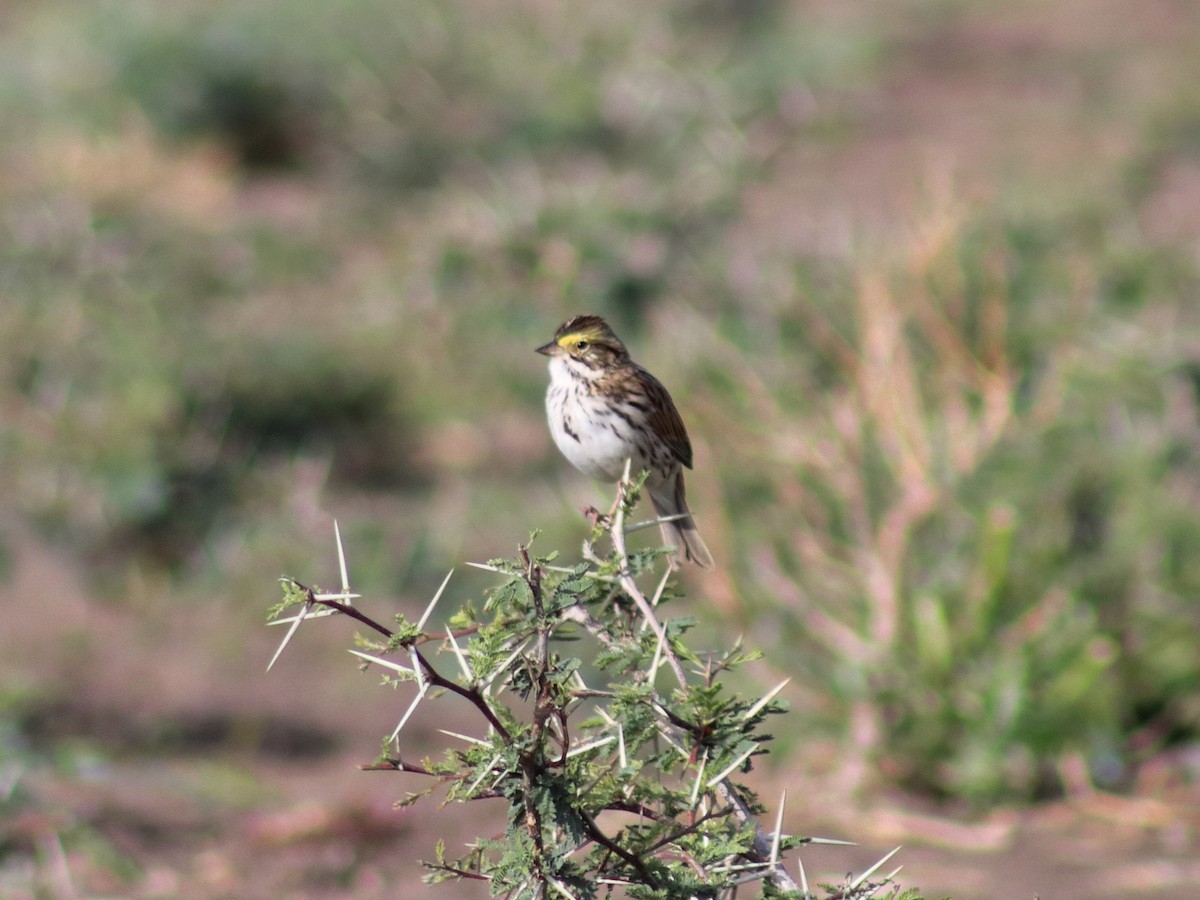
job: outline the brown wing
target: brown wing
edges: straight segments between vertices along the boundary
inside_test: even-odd
[[[666,388],[652,375],[639,367],[649,406],[648,420],[652,429],[671,449],[678,460],[688,469],[692,468],[693,457],[691,444],[681,417]]]

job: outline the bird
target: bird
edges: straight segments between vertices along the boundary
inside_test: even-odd
[[[549,430],[558,449],[577,470],[590,477],[611,483],[623,477],[627,459],[632,473],[649,470],[645,486],[659,518],[677,517],[660,523],[664,542],[676,548],[686,560],[707,569],[714,568],[714,561],[691,515],[686,498],[683,468],[692,469],[693,452],[686,428],[670,394],[657,378],[633,361],[625,345],[603,318],[588,313],[570,318],[557,329],[552,340],[535,349],[549,358],[550,381],[545,400]]]

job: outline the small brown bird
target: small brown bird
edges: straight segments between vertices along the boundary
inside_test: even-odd
[[[692,449],[683,421],[666,388],[652,375],[632,360],[625,346],[603,319],[594,315],[578,315],[560,326],[552,340],[536,350],[549,357],[550,383],[545,399],[550,430],[557,447],[576,468],[590,477],[613,483],[622,477],[627,460],[632,460],[631,471],[650,470],[645,486],[659,517],[684,516],[661,524],[664,543],[677,547],[687,560],[710,570],[715,564],[688,510],[682,468],[692,468]]]

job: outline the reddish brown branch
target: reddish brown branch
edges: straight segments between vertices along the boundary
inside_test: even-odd
[[[414,642],[410,647],[420,664],[424,675],[431,685],[447,690],[460,696],[472,703],[489,722],[506,743],[511,742],[511,735],[480,693],[476,690],[463,687],[438,673],[417,649]],[[318,599],[312,589],[297,582],[292,582],[305,591],[306,598],[311,602],[337,611],[344,614],[390,639],[394,637],[394,632],[353,606],[331,599]]]
[[[639,856],[622,847],[614,840],[610,838],[602,832],[591,817],[581,812],[580,817],[583,823],[585,832],[591,840],[618,856],[635,869],[645,885],[652,887],[658,887],[658,881]]]
[[[684,837],[696,831],[706,822],[712,819],[726,816],[732,813],[732,807],[725,807],[718,810],[714,810],[698,819],[693,823],[663,838],[646,848],[645,853],[651,853]]]
[[[512,743],[511,735],[479,691],[472,688],[466,688],[449,679],[437,672],[416,647],[410,647],[412,651],[422,668],[422,672],[431,686],[442,688],[458,695],[472,703],[488,721],[505,743]]]
[[[446,781],[452,777],[434,772],[423,766],[405,762],[400,758],[388,758],[388,759],[360,765],[360,771],[400,771],[436,777]]]
[[[394,634],[390,629],[365,614],[353,606],[329,599],[317,599],[311,590],[305,587],[308,597],[313,603],[333,609],[356,620],[390,639]]]
[[[461,869],[453,866],[442,864],[435,864],[425,863],[426,867],[433,871],[442,871],[453,874],[466,879],[483,881],[487,882],[492,880],[491,876],[484,875],[479,873]]]

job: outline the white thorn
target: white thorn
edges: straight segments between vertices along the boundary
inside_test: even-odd
[[[443,581],[421,617],[417,624],[417,630],[422,631],[434,608],[440,599],[453,573],[452,568]]]
[[[347,651],[369,662],[372,662],[403,674],[414,675],[414,670],[387,659],[370,655],[356,650],[352,650]]]
[[[389,740],[396,741],[402,729],[409,719],[417,707],[419,703],[424,697],[426,692],[420,689],[417,694],[404,714],[389,739]]]
[[[690,799],[689,807],[693,809],[696,807],[700,793],[701,784],[702,784],[708,757],[708,748],[706,747],[702,754],[693,787]]]
[[[672,573],[669,567],[664,571],[663,576],[659,583],[654,596],[651,601],[651,607],[657,608],[670,576]]]
[[[270,661],[266,670],[269,672],[291,639],[302,622],[307,616],[313,605],[311,601],[306,600],[300,612],[296,617],[290,628]]]
[[[654,654],[648,672],[648,680],[649,684],[653,685],[657,671],[662,661],[662,654],[664,646],[664,642],[665,630],[658,638]]]
[[[413,670],[416,675],[416,679],[420,692],[424,693],[427,688],[421,663],[415,646],[409,646],[409,652]]]
[[[850,890],[854,890],[864,882],[878,869],[886,862],[892,858],[901,848],[901,846],[897,846],[868,869],[859,876],[850,886]]]
[[[342,588],[344,594],[349,594],[349,582],[346,562],[343,545],[337,520],[334,520],[335,538],[337,546]]]
[[[497,754],[486,766],[482,767],[480,773],[472,783],[466,788],[466,794],[469,796],[491,770],[501,759],[501,754]]]
[[[291,624],[302,618],[307,618],[307,619],[338,615],[339,611],[335,609],[325,608],[320,608],[306,614],[301,614],[272,620],[267,623],[268,626]],[[315,598],[324,599],[321,595],[314,595]]]
[[[587,743],[576,745],[567,753],[567,757],[570,758],[608,744],[616,739],[610,735]]]
[[[688,518],[693,514],[689,513],[681,513],[658,517],[648,520],[636,523],[625,528],[624,533],[630,534],[640,530],[683,519]]]
[[[772,841],[772,845],[770,859],[770,864],[772,868],[778,864],[779,858],[779,851],[782,834],[782,823],[787,796],[786,788],[781,793],[778,810],[775,823],[775,832]]]
[[[743,753],[721,772],[709,780],[708,786],[714,786],[723,780],[746,761],[752,754],[758,750],[758,744],[753,744],[750,748]]]
[[[457,658],[464,675],[469,682],[474,681],[474,676],[452,632],[447,631],[447,637]]]
[[[556,892],[569,900],[579,900],[576,896],[568,891],[565,887],[556,880],[550,878],[549,882]]]
[[[486,747],[491,746],[490,742],[459,733],[443,729],[438,729],[439,732],[449,736],[458,738],[467,742]]]
[[[791,677],[785,679],[773,688],[743,714],[743,720],[749,720],[770,702],[791,680]]]
[[[517,646],[509,655],[486,679],[486,683],[490,685],[498,676],[506,670],[517,657],[528,645],[533,637],[528,637]],[[576,670],[575,675],[579,674]]]
[[[673,571],[668,567],[661,578],[657,588],[653,597],[650,601],[650,605],[652,609],[657,608],[660,601],[666,585]],[[649,620],[644,618],[639,626],[639,632],[644,632],[649,625]]]

